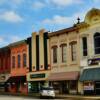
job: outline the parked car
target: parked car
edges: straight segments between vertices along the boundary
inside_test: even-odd
[[[40,97],[50,97],[55,98],[55,92],[53,88],[54,87],[42,87],[40,91]]]

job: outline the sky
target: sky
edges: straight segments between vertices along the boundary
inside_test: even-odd
[[[44,30],[52,32],[54,31],[70,27],[77,22],[77,18],[80,17],[81,21],[84,21],[84,18],[86,14],[89,10],[93,8],[97,8],[100,9],[100,0],[0,0],[0,48],[9,44],[26,38],[31,36],[32,32],[37,32],[41,29],[46,29]]]

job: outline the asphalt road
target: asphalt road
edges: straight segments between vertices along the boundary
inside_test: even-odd
[[[38,100],[38,98],[29,97],[25,97],[15,96],[7,95],[9,96],[5,95],[0,95],[0,100]]]

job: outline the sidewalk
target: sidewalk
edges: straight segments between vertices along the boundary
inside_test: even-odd
[[[61,95],[57,94],[56,97],[58,99],[65,99],[78,100],[100,100],[100,96],[94,96],[96,95],[92,96],[91,94],[91,96],[77,95]],[[39,98],[39,94],[37,93],[31,93],[27,95],[18,93],[12,93],[14,94],[10,93],[1,93],[0,91],[0,95],[8,95],[17,96],[30,97],[35,97]]]

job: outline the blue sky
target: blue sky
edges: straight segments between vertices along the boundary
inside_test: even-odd
[[[35,31],[39,31],[40,29],[44,28],[48,31],[52,31],[50,32],[57,30],[70,27],[71,26],[75,23],[78,16],[82,19],[80,20],[83,21],[85,16],[86,12],[92,8],[99,8],[100,10],[100,0],[0,0],[0,47],[7,45],[10,43],[26,38],[32,35],[30,34]]]

